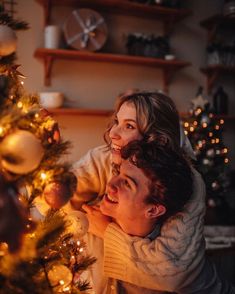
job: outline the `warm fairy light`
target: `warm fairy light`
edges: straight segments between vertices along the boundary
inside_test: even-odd
[[[187,122],[185,122],[184,125],[186,128],[189,127],[189,123]]]
[[[218,130],[220,129],[220,126],[219,125],[215,125],[215,129]]]
[[[64,285],[65,284],[64,280],[60,280],[59,283],[60,285]]]
[[[198,108],[195,112],[196,115],[198,115],[202,112],[201,108]]]
[[[220,150],[216,150],[216,154],[219,155],[221,153]]]
[[[21,81],[21,85],[24,85],[24,83],[25,82]]]
[[[35,238],[35,233],[31,233],[33,234],[30,234],[30,238],[33,238],[31,239]]]
[[[206,128],[208,126],[207,123],[204,122],[202,125],[203,128]]]
[[[224,148],[223,151],[223,153],[228,153],[228,149],[226,148]]]
[[[10,95],[10,99],[13,100],[14,96],[12,95]]]
[[[215,139],[212,139],[211,142],[213,144],[215,144]]]
[[[224,120],[222,119],[220,119],[220,123],[221,125],[224,124]]]
[[[194,131],[194,127],[191,126],[189,130],[191,131],[189,132],[193,132]]]
[[[209,118],[213,118],[214,114],[213,116],[213,113],[209,113]]]
[[[198,124],[197,120],[196,122],[195,120],[193,123],[194,126],[197,126]]]
[[[0,126],[0,137],[3,133],[4,131],[4,128]]]
[[[218,144],[220,141],[219,137],[218,139],[217,137],[215,140],[215,144],[216,142]]]
[[[78,239],[77,244],[79,247],[81,244],[81,243]]]
[[[184,130],[185,135],[188,135],[188,131]]]
[[[79,252],[83,252],[84,250],[84,248],[80,248],[79,251]]]
[[[198,142],[198,147],[201,148],[202,148],[203,144],[200,142],[199,144]]]
[[[39,114],[37,112],[35,115],[35,118],[38,118],[39,116]]]
[[[41,172],[40,176],[42,180],[45,180],[47,177],[46,173],[42,172]]]
[[[65,292],[70,291],[70,287],[68,286],[63,288],[63,292]]]
[[[227,159],[226,157],[224,160],[225,163],[228,163],[229,161],[228,157]]]
[[[210,137],[214,136],[213,135],[212,131],[211,133],[210,131],[208,135],[210,136],[208,137]]]
[[[18,109],[19,108],[22,108],[23,106],[23,104],[20,100],[17,104]]]

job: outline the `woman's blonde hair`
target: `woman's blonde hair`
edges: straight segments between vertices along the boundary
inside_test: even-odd
[[[161,93],[157,92],[137,92],[132,94],[126,95],[124,94],[118,97],[115,107],[115,110],[110,123],[104,135],[105,142],[109,145],[110,143],[109,133],[113,125],[115,124],[116,116],[121,106],[125,103],[133,103],[136,109],[136,113],[137,125],[139,131],[143,137],[146,142],[157,141],[163,145],[166,145],[176,151],[180,150],[180,130],[179,115],[175,105],[171,98]]]

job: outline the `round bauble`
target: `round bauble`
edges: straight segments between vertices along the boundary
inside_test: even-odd
[[[66,217],[66,221],[67,225],[68,225],[66,229],[66,233],[70,233],[74,235],[75,238],[79,238],[83,236],[87,233],[89,227],[89,223],[87,218],[85,214],[79,211],[72,211],[68,213]]]
[[[72,195],[71,194],[71,190],[69,186],[64,183],[60,182],[52,182],[48,184],[47,184],[43,192],[43,196],[45,200],[50,206],[51,208],[55,209],[59,209],[67,203]]]
[[[6,56],[11,54],[15,52],[16,50],[17,38],[15,32],[9,26],[5,25],[0,25],[0,56]]]
[[[64,292],[63,289],[70,285],[72,281],[73,277],[73,276],[69,268],[64,265],[60,264],[56,264],[52,266],[48,273],[48,278],[52,287],[55,287],[55,291],[56,290],[59,292]]]
[[[36,169],[39,165],[42,159],[44,154],[44,150],[41,144],[40,140],[37,139],[31,132],[23,130],[16,130],[16,131],[6,136],[3,140],[0,145],[0,152],[2,167],[8,171],[17,174],[26,174]]]

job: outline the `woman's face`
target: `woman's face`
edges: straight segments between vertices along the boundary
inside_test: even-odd
[[[116,116],[115,122],[110,131],[109,136],[111,140],[111,147],[112,159],[114,163],[119,164],[121,163],[121,158],[120,149],[124,146],[128,144],[130,142],[134,140],[141,140],[142,136],[139,131],[137,126],[136,113],[136,109],[133,103],[131,102],[124,102],[120,108]]]

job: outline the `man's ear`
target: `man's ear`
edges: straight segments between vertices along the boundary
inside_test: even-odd
[[[153,204],[149,206],[146,211],[146,218],[158,218],[160,216],[165,214],[166,212],[166,207],[160,204],[154,205]]]

